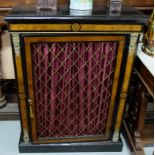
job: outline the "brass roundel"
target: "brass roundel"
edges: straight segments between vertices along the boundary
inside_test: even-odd
[[[121,92],[123,93],[120,93],[120,98],[122,99],[126,99],[128,96],[129,95],[125,92]]]
[[[72,31],[76,32],[80,31],[81,26],[79,25],[81,24],[75,23],[74,24],[73,23],[71,27]]]

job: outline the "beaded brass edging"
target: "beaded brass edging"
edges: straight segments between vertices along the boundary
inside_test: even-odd
[[[130,54],[132,55],[133,54],[136,47],[136,45],[138,37],[139,34],[137,33],[131,33],[130,36],[130,40],[129,53]]]

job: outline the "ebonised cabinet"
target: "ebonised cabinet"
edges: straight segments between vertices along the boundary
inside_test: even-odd
[[[120,131],[124,108],[128,92],[128,87],[138,41],[140,36],[143,32],[143,28],[147,21],[147,17],[132,8],[124,6],[121,15],[112,15],[107,12],[106,8],[98,8],[94,9],[91,15],[75,16],[70,14],[68,8],[62,8],[57,11],[36,11],[34,7],[28,6],[15,7],[5,19],[9,24],[9,28],[12,39],[12,47],[14,55],[14,59],[18,84],[19,100],[19,104],[21,116],[21,127],[22,129],[19,147],[20,152],[74,152],[121,151],[122,147],[122,143],[120,137]]]

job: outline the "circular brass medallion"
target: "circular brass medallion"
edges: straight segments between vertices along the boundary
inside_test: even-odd
[[[121,92],[123,93],[120,93],[120,98],[122,99],[126,99],[128,96],[129,95],[125,92]]]
[[[73,23],[71,27],[72,31],[76,32],[80,31],[81,26],[79,25],[81,24],[75,23],[74,24]]]

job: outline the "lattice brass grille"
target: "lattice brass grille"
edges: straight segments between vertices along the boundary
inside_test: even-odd
[[[106,124],[106,122],[111,95],[115,64],[117,53],[116,46],[117,48],[117,42],[69,42],[61,43],[63,42],[54,43],[50,42],[48,43],[33,43],[32,46],[33,78],[34,84],[35,104],[36,108],[37,133],[39,138],[53,138],[79,136],[87,136],[104,135]]]

